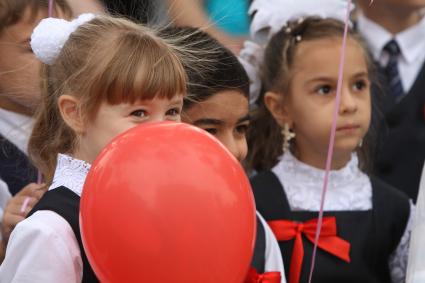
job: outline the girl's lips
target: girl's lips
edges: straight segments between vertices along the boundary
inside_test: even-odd
[[[355,125],[349,124],[347,125],[345,125],[337,128],[337,131],[352,131],[357,129],[361,127],[359,125]]]

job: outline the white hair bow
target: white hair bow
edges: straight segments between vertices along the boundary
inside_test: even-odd
[[[259,98],[261,87],[261,81],[259,74],[263,59],[264,49],[271,37],[276,33],[290,21],[312,16],[323,18],[332,18],[344,22],[347,10],[348,1],[344,0],[254,0],[249,10],[249,14],[253,16],[250,29],[251,40],[246,42],[239,56],[247,72],[250,79],[250,103],[254,102]]]
[[[86,14],[82,14],[77,18],[71,21],[55,18],[48,18],[41,20],[34,30],[31,36],[31,47],[34,53],[39,60],[46,64],[51,65],[58,56],[62,48],[69,37],[79,26],[93,19],[96,15],[87,13]]]

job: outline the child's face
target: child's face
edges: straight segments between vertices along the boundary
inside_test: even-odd
[[[131,128],[143,123],[149,122],[170,121],[180,121],[180,115],[183,102],[183,96],[179,95],[171,99],[154,97],[152,100],[145,100],[139,101],[133,104],[123,104],[112,105],[105,103],[101,105],[94,120],[88,123],[83,133],[80,138],[79,149],[79,158],[91,163],[101,151],[113,138]]]
[[[291,84],[291,90],[288,98],[285,102],[287,112],[296,136],[295,141],[295,147],[301,159],[308,156],[326,156],[329,140],[334,110],[338,77],[338,70],[342,40],[336,38],[301,42],[296,52],[293,69],[294,75]],[[337,159],[339,155],[347,157],[357,147],[368,130],[371,117],[370,83],[368,77],[368,69],[363,50],[357,43],[350,39],[347,43],[340,107],[338,112],[334,154]]]
[[[24,12],[22,19],[16,24],[4,28],[0,35],[0,107],[15,112],[28,115],[32,114],[39,100],[40,94],[40,78],[39,73],[41,64],[32,52],[29,42],[33,30],[40,20],[47,17],[47,10],[40,9],[34,17],[28,7]]]
[[[184,111],[182,118],[183,122],[188,123],[203,129],[216,137],[239,161],[243,161],[247,154],[247,149],[246,132],[249,124],[248,107],[248,99],[240,92],[232,90],[226,90],[213,95],[208,99],[202,102],[193,104],[189,109]]]

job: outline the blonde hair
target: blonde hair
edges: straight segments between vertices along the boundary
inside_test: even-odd
[[[72,153],[77,137],[75,133],[62,119],[58,106],[58,98],[63,94],[71,95],[78,98],[80,102],[80,114],[85,121],[92,119],[96,114],[101,103],[117,104],[123,102],[131,103],[140,99],[151,99],[155,97],[169,98],[186,93],[186,75],[179,54],[174,46],[165,39],[160,38],[155,31],[127,20],[105,16],[99,16],[84,24],[71,34],[53,65],[44,67],[44,83],[41,106],[37,113],[35,125],[29,143],[29,156],[45,177],[47,182],[51,182],[56,164],[56,157],[58,153]]]

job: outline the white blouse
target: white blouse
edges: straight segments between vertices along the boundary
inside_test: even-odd
[[[273,173],[277,176],[283,187],[292,211],[319,211],[325,171],[306,164],[298,160],[289,152],[281,156],[279,163],[272,168]],[[351,160],[342,169],[330,171],[329,179],[324,206],[324,211],[363,211],[372,209],[372,186],[369,177],[360,170],[358,166],[358,158],[356,154],[353,154]],[[389,262],[391,270],[391,275],[394,283],[404,282],[406,273],[409,242],[414,210],[414,207],[411,201],[411,212],[406,229],[398,246],[392,255]]]
[[[358,29],[360,33],[365,39],[374,59],[379,62],[381,66],[387,66],[390,57],[383,51],[384,47],[390,40],[394,38],[400,47],[401,55],[398,61],[399,72],[404,90],[406,94],[410,91],[423,66],[425,59],[425,52],[422,51],[425,49],[425,16],[416,24],[397,34],[393,35],[378,24],[369,19],[360,12],[358,19]]]
[[[7,247],[5,260],[0,267],[0,282],[13,282],[28,283],[41,282],[45,283],[62,282],[74,282],[78,283],[82,281],[83,269],[82,260],[79,245],[72,229],[67,221],[53,211],[42,210],[36,212],[31,216],[18,224],[11,235]],[[57,165],[52,184],[48,190],[53,190],[63,185],[81,197],[86,176],[90,169],[90,164],[63,154],[58,154]],[[262,217],[257,213],[265,229],[266,248],[265,253],[265,272],[280,271],[282,276],[282,283],[286,282],[283,264],[280,249],[274,235]]]
[[[0,267],[0,282],[44,282],[48,283],[59,282],[73,282],[77,283],[82,282],[83,268],[79,245],[74,233],[71,227],[67,221],[59,215],[52,211],[44,210],[36,212],[31,216],[18,224],[13,231],[8,242],[5,259]],[[86,176],[90,168],[90,164],[59,153],[53,182],[49,189],[50,191],[63,185],[80,196]]]

